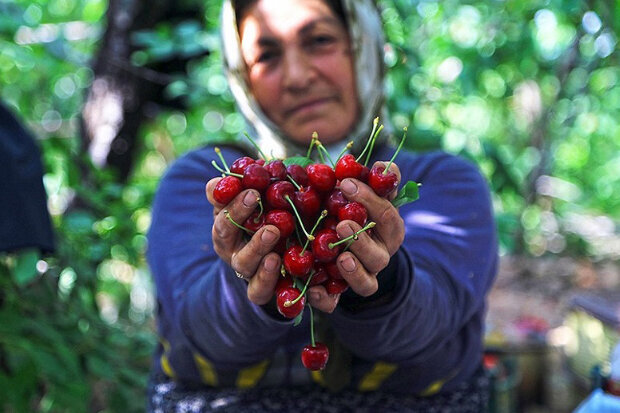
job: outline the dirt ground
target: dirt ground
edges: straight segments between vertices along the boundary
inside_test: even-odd
[[[502,404],[497,412],[552,413],[571,412],[589,393],[588,384],[578,379],[567,361],[567,347],[572,345],[570,336],[566,336],[566,320],[569,313],[575,310],[575,298],[585,296],[594,298],[592,302],[597,303],[597,294],[613,291],[620,292],[620,264],[612,262],[594,262],[569,258],[539,258],[503,257],[498,277],[490,294],[487,321],[487,343],[489,348],[496,349],[506,358],[517,366],[512,375],[515,379],[514,400]],[[620,310],[620,301],[616,304]]]

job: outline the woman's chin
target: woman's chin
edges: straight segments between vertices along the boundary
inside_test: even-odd
[[[297,130],[292,133],[286,133],[292,140],[301,145],[309,145],[315,132],[318,134],[318,137],[322,144],[327,145],[335,143],[340,141],[346,138],[346,134],[341,131],[335,131],[328,129],[316,127],[314,128],[309,128],[302,130]]]

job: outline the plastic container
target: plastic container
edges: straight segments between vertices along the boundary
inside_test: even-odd
[[[520,381],[520,377],[517,359],[515,355],[506,353],[499,351],[487,350],[484,359],[484,365],[490,379],[490,384],[489,413],[516,413],[518,410],[518,388]]]

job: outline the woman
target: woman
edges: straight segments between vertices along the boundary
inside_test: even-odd
[[[212,167],[213,148],[201,148],[180,159],[164,177],[154,204],[148,256],[158,292],[160,341],[149,391],[150,409],[254,411],[309,411],[377,409],[384,411],[484,411],[486,392],[481,366],[485,298],[497,269],[497,246],[487,185],[472,165],[441,152],[423,155],[400,152],[391,168],[404,179],[423,183],[419,201],[396,210],[389,202],[375,195],[364,183],[345,178],[339,186],[348,200],[361,202],[377,225],[370,236],[362,236],[337,258],[338,269],[351,288],[341,295],[330,295],[320,285],[308,290],[308,303],[320,312],[318,329],[331,350],[330,360],[325,370],[311,375],[299,362],[299,350],[309,342],[308,316],[297,326],[277,314],[272,300],[282,261],[273,250],[280,236],[277,227],[265,225],[246,244],[239,229],[226,217],[225,209],[237,223],[256,209],[258,192],[246,189],[227,205],[218,204],[212,194],[220,173]],[[256,0],[224,3],[222,15],[223,50],[232,93],[260,146],[279,158],[305,153],[314,130],[332,153],[337,153],[352,138],[360,150],[372,119],[383,111],[381,54],[383,41],[377,12],[370,1]],[[374,161],[391,159],[395,148],[379,141],[373,152]],[[338,235],[344,238],[361,228],[353,220],[338,223]],[[245,154],[231,148],[221,151],[228,163]],[[207,203],[200,193],[206,181]]]

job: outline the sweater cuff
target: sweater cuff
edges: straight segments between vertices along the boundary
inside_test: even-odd
[[[378,283],[378,290],[373,294],[367,297],[360,296],[350,289],[341,295],[338,307],[345,313],[352,315],[371,310],[378,309],[393,308],[396,302],[401,302],[405,292],[413,282],[414,276],[414,269],[412,261],[405,250],[401,247],[391,259],[387,267],[377,275]]]
[[[276,319],[265,312],[261,307],[250,302],[247,296],[247,284],[241,280],[236,279],[233,274],[227,274],[228,269],[223,266],[215,270],[220,274],[212,277],[204,277],[197,282],[196,286],[188,291],[182,310],[181,321],[183,332],[190,341],[202,351],[207,346],[203,344],[209,342],[212,336],[226,337],[237,329],[243,329],[247,326],[248,330],[256,328],[261,332],[257,335],[276,336],[286,333],[287,329],[282,327],[293,326],[293,320]],[[220,291],[218,298],[213,297],[215,291]],[[220,297],[228,297],[224,300]],[[202,343],[198,347],[197,343]]]

